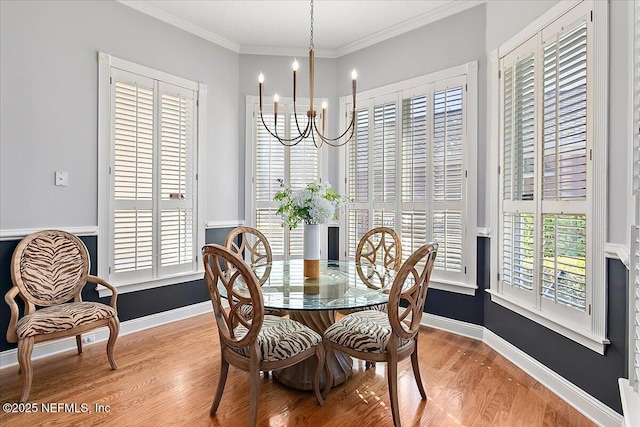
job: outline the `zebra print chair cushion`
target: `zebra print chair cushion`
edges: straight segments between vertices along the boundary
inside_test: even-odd
[[[296,355],[321,343],[322,337],[317,333],[308,327],[294,320],[284,318],[275,316],[265,315],[262,327],[258,335],[257,340],[261,353],[262,361],[266,362],[283,360]],[[235,328],[234,333],[236,337],[242,337],[249,331],[244,326],[240,325]],[[237,353],[249,357],[249,349],[246,347],[241,349],[232,349]]]
[[[240,306],[238,310],[240,314],[249,320],[253,317],[253,310],[252,305],[247,304]],[[264,308],[264,315],[281,316],[286,316],[288,311],[284,310],[280,310],[276,309]]]
[[[23,317],[16,323],[16,332],[19,339],[32,336],[49,334],[60,331],[69,330],[98,320],[107,319],[118,316],[116,310],[113,308],[104,304],[91,302],[71,302],[50,307],[42,308],[29,315]]]
[[[326,339],[343,346],[352,348],[361,351],[377,353],[382,353],[387,351],[387,346],[392,332],[387,313],[374,310],[367,310],[353,313],[346,316],[331,326],[326,330],[324,335]],[[398,351],[401,351],[405,346],[410,344],[412,340],[410,340],[400,338]]]

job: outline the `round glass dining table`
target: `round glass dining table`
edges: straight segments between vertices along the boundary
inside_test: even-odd
[[[388,293],[396,273],[394,270],[378,266],[359,265],[351,261],[320,261],[320,274],[318,278],[305,278],[303,274],[303,260],[275,261],[269,264],[255,265],[253,269],[258,279],[267,276],[261,288],[265,308],[287,310],[290,318],[298,321],[310,327],[321,335],[334,322],[337,310],[363,309],[388,302]],[[274,377],[280,382],[295,389],[313,390],[312,382],[316,359],[311,358],[288,368],[274,372]],[[326,365],[334,371],[334,385],[340,384],[352,375],[352,358],[336,351]],[[324,387],[324,370],[321,379],[321,387]],[[224,292],[224,286],[220,290]]]

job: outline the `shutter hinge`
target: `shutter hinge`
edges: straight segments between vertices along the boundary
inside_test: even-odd
[[[111,266],[109,266],[108,269],[108,274],[111,274]]]
[[[591,161],[593,156],[592,155],[592,149],[590,149],[589,152],[589,158]]]
[[[347,184],[347,181],[348,183],[346,176],[344,180],[345,184]]]
[[[590,19],[592,23],[593,21],[593,10],[591,10],[590,13]]]
[[[465,84],[465,92],[468,91],[468,86],[469,85]]]
[[[199,100],[196,100],[196,107],[199,107]]]
[[[109,175],[113,174],[112,173],[112,169],[110,165],[109,167]]]
[[[469,171],[465,170],[465,178],[468,178],[468,172]]]
[[[498,166],[498,174],[501,174],[501,166]]]
[[[110,85],[113,84],[113,80],[111,76],[110,79]]]
[[[196,182],[197,181],[199,177],[197,172],[195,175]]]
[[[498,283],[500,280],[500,272],[499,274],[498,272],[497,277]]]
[[[465,265],[464,269],[464,273],[466,276],[467,272],[467,268]]]
[[[500,80],[501,76],[501,70],[499,70],[498,73],[498,77]]]
[[[588,314],[591,315],[591,304],[589,304],[588,309]]]
[[[198,261],[198,257],[196,254],[195,259],[196,264]]]

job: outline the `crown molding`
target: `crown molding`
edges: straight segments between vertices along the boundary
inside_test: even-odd
[[[292,56],[305,57],[308,53],[307,48],[299,48],[272,46],[242,45],[236,43],[176,16],[144,0],[115,0],[126,6],[214,43],[239,54],[281,56]],[[415,17],[337,49],[318,49],[314,51],[316,57],[334,59],[373,45],[453,15],[486,2],[486,0],[453,1],[434,10]]]
[[[471,8],[481,4],[486,3],[486,0],[470,0],[466,1],[457,1],[449,3],[434,10],[417,16],[359,40],[336,49],[336,57],[340,57],[349,54],[389,39],[424,26]]]
[[[236,53],[240,53],[240,45],[211,32],[163,10],[146,1],[136,0],[115,0],[118,2],[133,9],[188,32],[232,51]]]

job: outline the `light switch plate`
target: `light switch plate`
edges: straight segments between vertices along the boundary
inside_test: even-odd
[[[55,185],[58,186],[67,186],[68,184],[68,172],[62,171],[56,171],[55,174]]]

